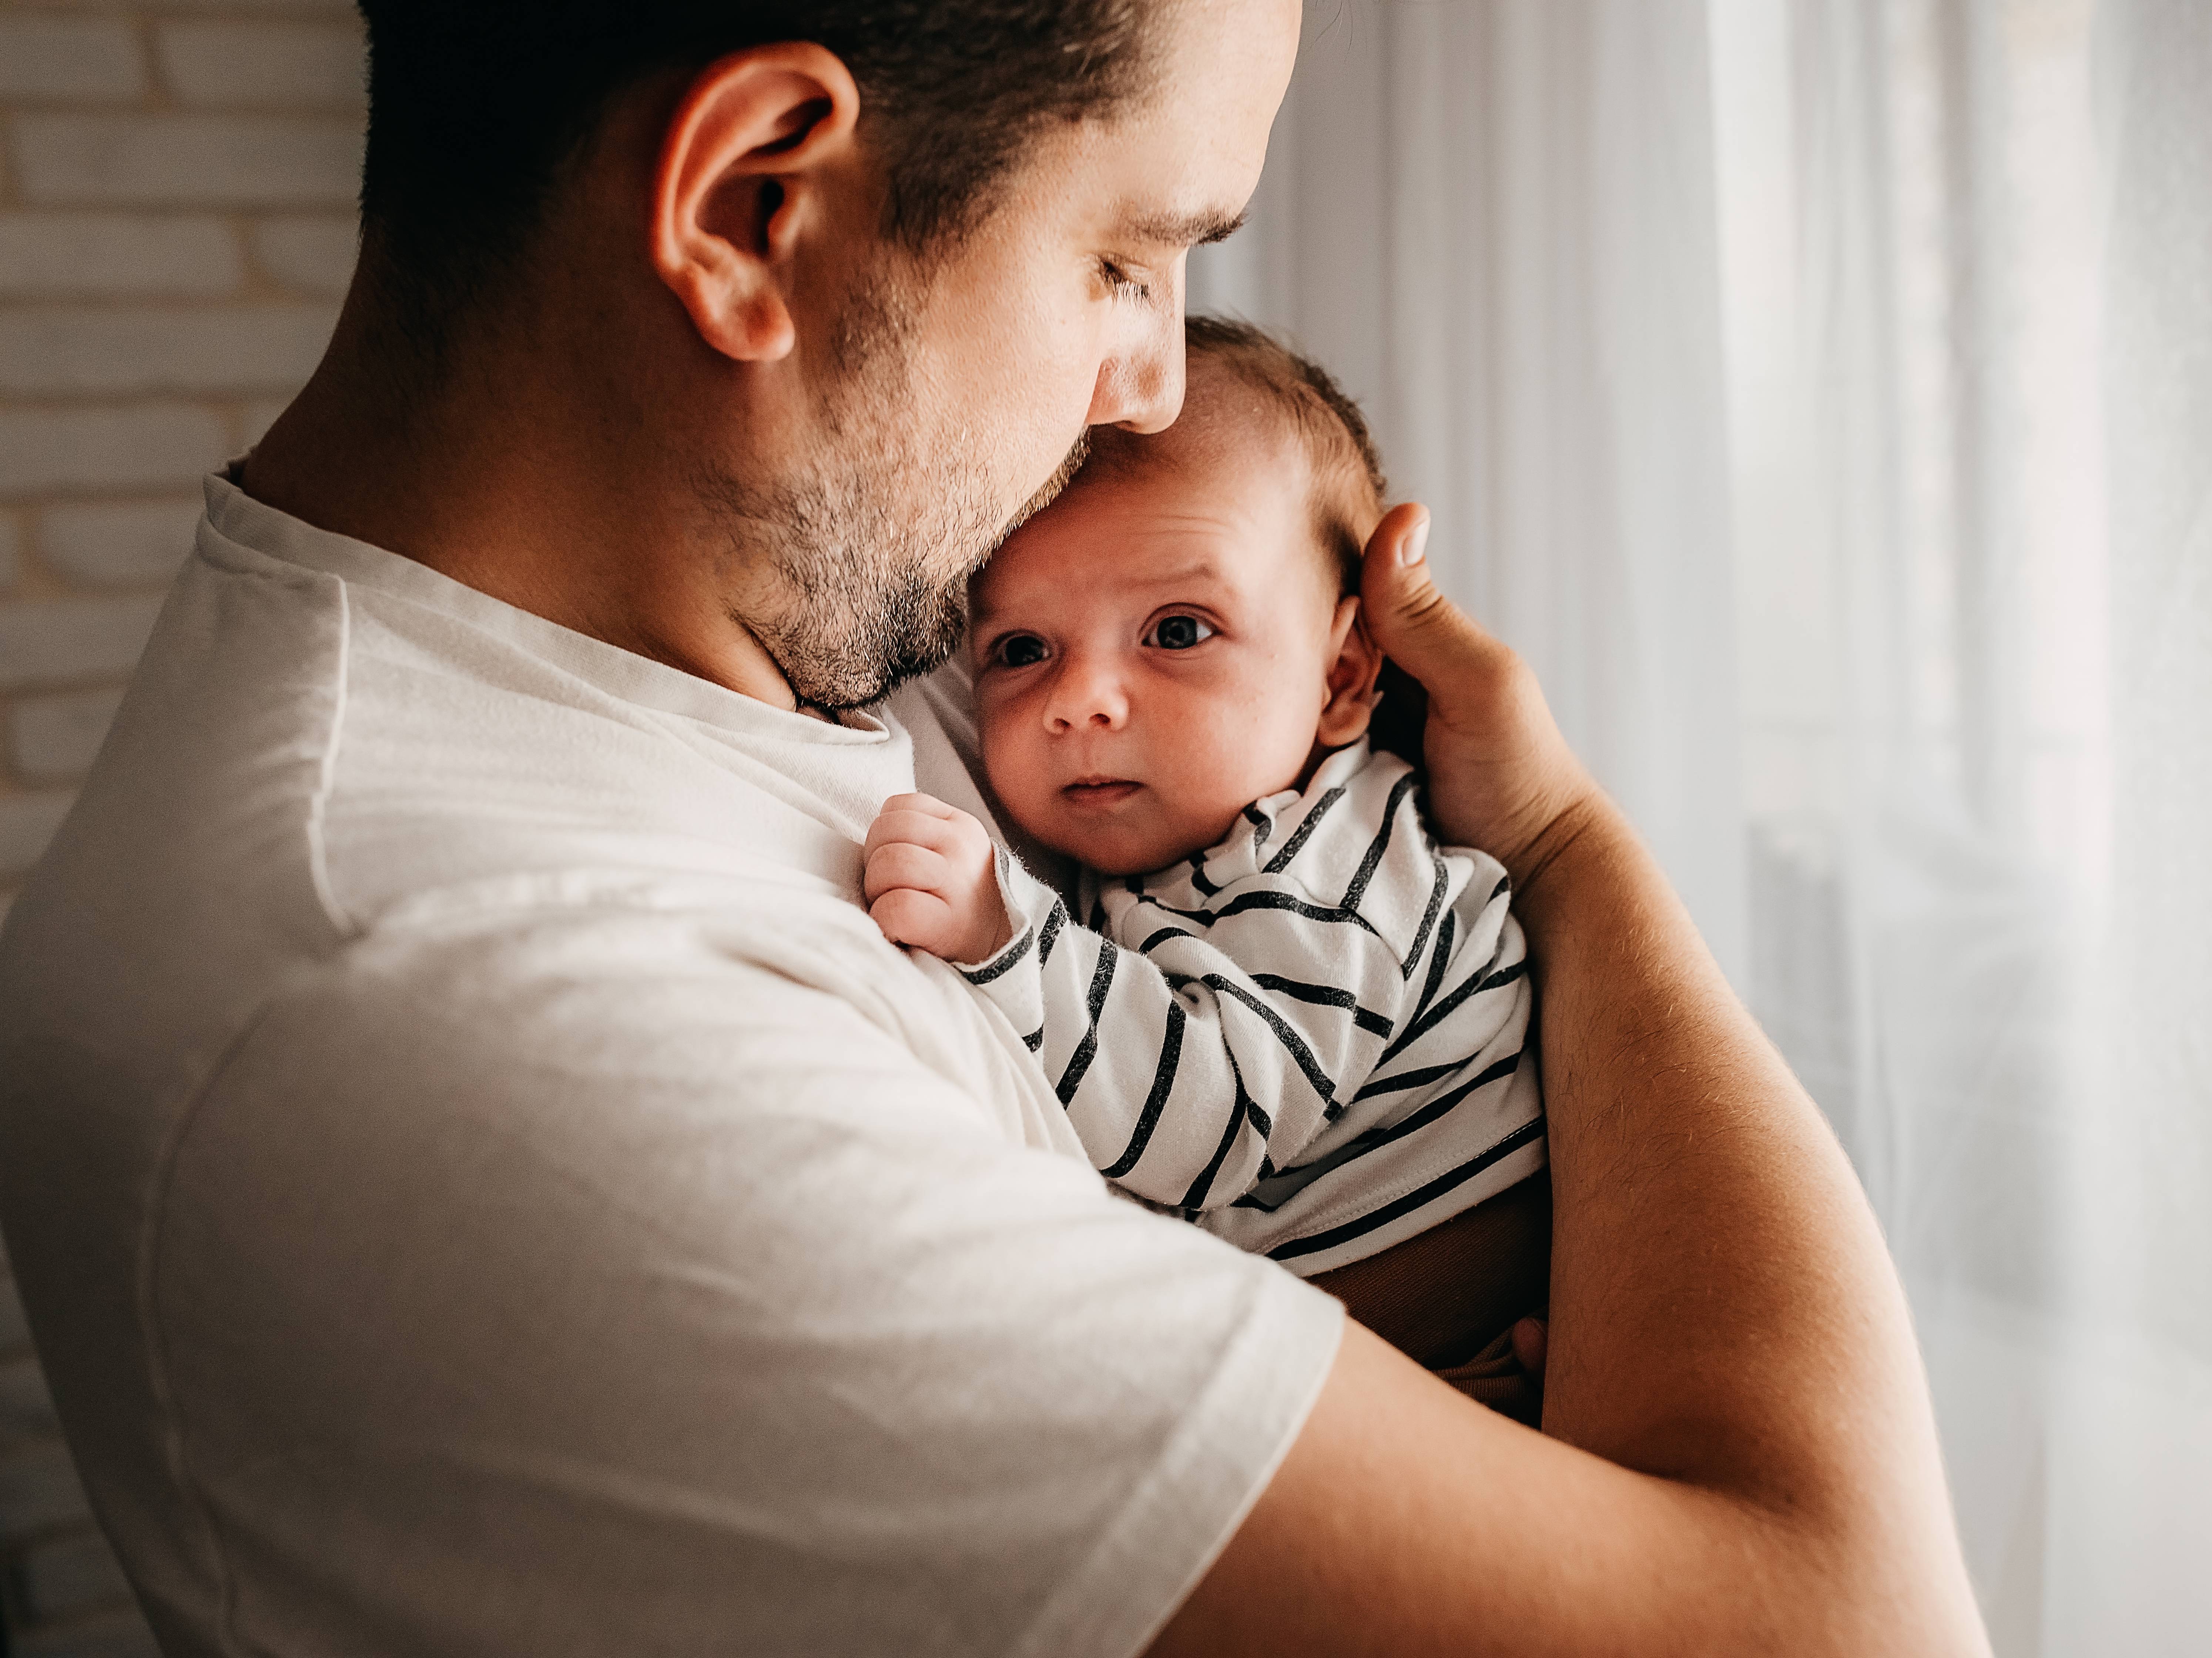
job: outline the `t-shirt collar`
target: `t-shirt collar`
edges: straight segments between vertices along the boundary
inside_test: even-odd
[[[550,621],[466,586],[417,562],[353,537],[316,527],[247,495],[236,481],[240,460],[203,480],[207,516],[204,529],[250,550],[449,615],[561,668],[627,701],[738,733],[839,747],[872,747],[889,740],[889,728],[872,713],[848,712],[835,724],[809,714],[785,710]]]

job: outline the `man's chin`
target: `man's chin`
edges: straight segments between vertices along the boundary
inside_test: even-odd
[[[965,635],[965,604],[949,602],[932,627],[897,639],[880,641],[865,651],[854,643],[836,651],[770,649],[798,700],[804,705],[833,713],[850,712],[878,703],[903,684],[933,671],[947,659]]]
[[[1016,531],[1060,495],[1080,470],[1089,454],[1091,445],[1090,430],[1085,427],[1053,473],[1006,524],[978,566]]]

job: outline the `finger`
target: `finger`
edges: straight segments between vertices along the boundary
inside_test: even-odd
[[[1386,514],[1370,539],[1362,570],[1362,618],[1378,647],[1436,695],[1464,675],[1470,662],[1505,658],[1505,647],[1447,599],[1435,585],[1425,551],[1431,523],[1426,510],[1415,503],[1403,503]]]
[[[889,796],[879,810],[879,814],[895,811],[913,811],[943,819],[951,819],[969,815],[926,793],[913,792]]]
[[[869,913],[886,938],[893,943],[910,945],[937,953],[937,945],[951,926],[951,907],[935,895],[902,887],[885,893],[871,903]]]
[[[1512,1327],[1511,1339],[1515,1356],[1523,1370],[1540,1379],[1544,1373],[1547,1355],[1548,1334],[1547,1321],[1531,1315],[1522,1319]]]
[[[882,846],[902,842],[927,847],[951,855],[963,844],[963,827],[959,823],[908,808],[884,811],[871,825],[863,846],[864,856],[871,855]]]
[[[943,890],[949,884],[952,872],[949,861],[935,850],[906,842],[893,842],[882,846],[868,856],[864,870],[864,894],[871,902],[891,890],[904,888],[935,893]]]

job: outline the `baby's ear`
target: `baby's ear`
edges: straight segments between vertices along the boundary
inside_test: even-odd
[[[1352,743],[1366,732],[1377,701],[1376,683],[1383,656],[1364,627],[1358,595],[1347,595],[1339,600],[1331,626],[1328,666],[1325,682],[1327,695],[1316,730],[1316,741],[1324,747],[1335,748]]]

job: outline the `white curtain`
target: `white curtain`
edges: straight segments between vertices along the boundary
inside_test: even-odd
[[[2172,0],[1310,0],[1303,58],[1248,234],[1194,262],[1193,299],[1285,329],[1336,369],[1373,414],[1397,489],[1437,508],[1438,568],[1456,595],[1534,660],[1571,736],[1652,839],[1743,993],[1831,1115],[1864,1178],[1914,1297],[1971,1566],[2002,1655],[2212,1652],[2212,5]]]
[[[1405,4],[1309,0],[1300,58],[1246,232],[1193,258],[1192,308],[1229,308],[1292,334],[1344,381],[1374,422],[1397,495],[1425,501],[1436,514],[1431,555],[1450,589],[1534,662],[1565,730],[1653,839],[1725,964],[1745,961],[1743,845],[1735,750],[1728,538],[1729,501],[1703,0],[1632,0],[1608,8],[1548,0]]]

